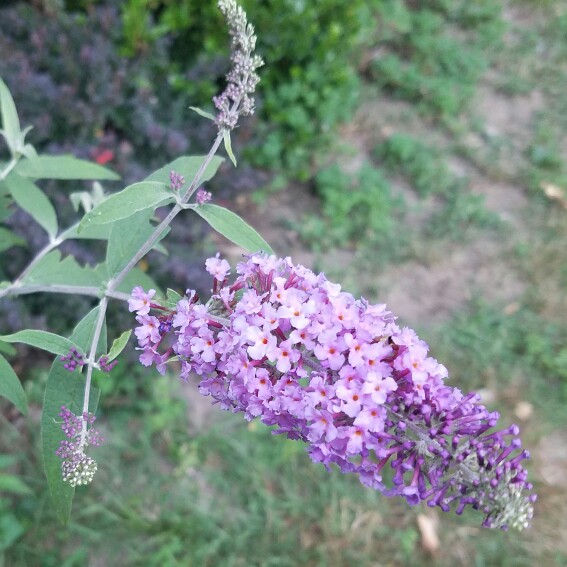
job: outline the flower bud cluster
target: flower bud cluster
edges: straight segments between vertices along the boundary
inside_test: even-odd
[[[196,201],[198,205],[202,205],[207,203],[208,202],[212,199],[212,194],[202,188],[200,188],[197,192],[196,197]]]
[[[180,174],[172,170],[169,175],[170,183],[170,188],[176,192],[180,190],[184,185],[185,183],[185,178]]]
[[[254,92],[259,81],[256,69],[263,65],[263,60],[258,56],[253,54],[256,44],[256,37],[253,26],[247,22],[247,16],[243,9],[233,0],[219,0],[218,5],[229,26],[229,32],[232,38],[231,45],[231,57],[232,67],[226,78],[228,84],[224,92],[213,100],[218,112],[215,121],[219,130],[231,130],[236,127],[239,117],[249,115],[254,112],[254,100],[251,96]]]
[[[88,412],[79,416],[70,411],[66,406],[62,406],[59,415],[63,421],[61,427],[67,439],[61,441],[56,453],[62,460],[62,479],[73,487],[90,484],[97,470],[97,464],[95,460],[85,454],[85,450],[89,445],[99,446],[103,439],[97,430],[92,427],[96,417]]]
[[[257,253],[238,265],[236,281],[228,283],[229,264],[217,256],[206,261],[206,269],[215,278],[211,299],[204,305],[190,289],[174,310],[163,308],[158,316],[150,315],[148,306],[155,292],[135,288],[129,309],[138,313],[136,333],[142,352],[140,359],[146,367],[154,363],[162,374],[170,357],[181,359],[181,378],[186,380],[191,372],[201,375],[200,393],[212,396],[224,409],[244,413],[248,420],[258,417],[280,434],[306,442],[311,460],[357,474],[362,483],[386,494],[403,496],[411,505],[422,502],[461,514],[467,505],[483,512],[485,527],[526,528],[532,515],[532,488],[521,462],[529,457],[527,451],[521,452],[517,426],[494,431],[500,417],[480,404],[477,394],[465,394],[444,384],[448,370],[428,354],[428,345],[409,328],[400,328],[385,305],[373,305],[342,291],[340,286],[291,261]]]
[[[61,356],[60,360],[65,363],[64,368],[72,373],[77,367],[82,367],[85,363],[83,355],[74,347],[70,349],[67,355]]]
[[[105,356],[100,357],[98,364],[100,368],[101,372],[108,373],[117,365],[118,361],[119,360],[114,360],[109,362],[109,357],[105,355]]]

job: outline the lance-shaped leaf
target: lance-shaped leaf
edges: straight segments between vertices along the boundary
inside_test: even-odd
[[[15,202],[45,229],[50,237],[55,237],[57,233],[57,219],[55,211],[50,201],[45,194],[40,188],[27,178],[13,172],[6,178],[5,183],[9,190]]]
[[[76,239],[91,239],[108,240],[112,228],[112,224],[100,225],[90,225],[83,228],[78,232],[79,225],[77,224],[64,231],[61,235],[61,238],[65,240]]]
[[[111,223],[121,219],[127,218],[140,211],[148,209],[154,210],[159,207],[175,201],[175,197],[164,183],[149,181],[144,181],[129,186],[122,191],[112,195],[97,206],[84,217],[79,226],[78,232],[80,233],[83,228],[90,225]]]
[[[28,409],[26,395],[20,381],[10,365],[2,355],[0,355],[0,395],[8,399],[22,414],[27,415]]]
[[[201,116],[208,119],[214,121],[216,117],[212,114],[201,109],[197,107],[190,106],[189,108]]]
[[[7,494],[23,495],[22,496],[33,494],[33,491],[21,480],[17,477],[11,474],[0,474],[0,493]]]
[[[174,171],[184,177],[187,183],[191,182],[197,173],[206,156],[182,156],[151,174],[145,181],[156,181],[170,185],[170,172]],[[204,171],[199,181],[199,185],[209,180],[213,177],[224,160],[218,156],[214,156]]]
[[[81,267],[72,256],[68,256],[61,260],[61,254],[58,250],[54,250],[41,259],[29,272],[21,282],[28,285],[42,285],[46,286],[53,285],[81,286],[96,287],[100,286],[104,280],[95,269],[88,267]]]
[[[4,82],[0,78],[0,109],[2,129],[3,134],[9,146],[13,150],[15,150],[21,137],[21,129],[14,101],[8,88]]]
[[[17,352],[15,348],[11,345],[0,340],[0,353],[2,353],[8,356],[13,356],[17,354]]]
[[[76,158],[69,155],[63,155],[59,156],[39,156],[21,160],[16,167],[16,171],[21,175],[37,179],[84,180],[116,180],[120,178],[116,173],[98,164]]]
[[[153,215],[153,210],[147,210],[136,213],[128,218],[118,221],[113,224],[108,244],[106,261],[108,273],[108,277],[111,278],[118,274],[127,264],[133,256],[144,244],[155,230],[154,226],[149,222]],[[160,240],[166,235],[169,230],[167,229],[161,235]]]
[[[0,182],[0,222],[4,221],[11,216],[14,211],[14,208],[10,206],[13,202],[10,192],[4,181]],[[2,170],[5,164],[0,164],[0,171]]]
[[[273,254],[272,250],[268,243],[260,236],[258,232],[237,215],[227,209],[216,205],[207,204],[198,206],[191,210],[193,210],[209,223],[210,226],[228,239],[250,252],[254,252],[263,250]]]
[[[54,506],[58,517],[64,525],[68,522],[70,515],[74,490],[71,486],[62,480],[61,459],[55,455],[61,441],[65,438],[61,428],[59,413],[63,404],[76,414],[82,414],[85,377],[77,372],[71,373],[65,369],[62,361],[56,359],[53,364],[49,373],[45,391],[41,430],[42,436],[42,448],[44,468]],[[87,351],[91,343],[99,310],[97,306],[81,320],[71,335],[70,340],[82,350]],[[89,411],[95,413],[100,393],[98,389],[91,388]],[[99,345],[99,351],[106,351],[106,334],[104,328]]]
[[[169,287],[166,291],[166,297],[164,301],[164,305],[167,307],[174,308],[179,302],[182,298],[182,296],[176,291],[170,288]]]
[[[1,252],[10,248],[13,246],[25,246],[26,242],[21,238],[15,234],[11,231],[3,227],[0,227],[0,252]]]
[[[61,355],[65,355],[73,348],[80,350],[77,345],[70,340],[56,334],[40,330],[27,329],[13,334],[0,336],[0,341],[8,343],[20,343],[27,344],[54,354]]]
[[[225,130],[223,134],[223,138],[225,149],[234,166],[237,167],[237,162],[232,149],[231,139],[231,135],[229,130]]]
[[[121,334],[118,338],[114,340],[110,350],[107,356],[108,358],[108,362],[110,362],[117,358],[124,349],[128,342],[132,332],[132,330],[127,330]]]

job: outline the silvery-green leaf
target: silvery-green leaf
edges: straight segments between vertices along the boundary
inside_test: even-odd
[[[9,230],[3,227],[0,227],[0,252],[1,252],[10,248],[13,246],[25,246],[26,242],[21,238]]]
[[[166,292],[166,297],[165,302],[166,306],[170,307],[174,307],[182,298],[182,297],[179,293],[174,290],[170,288],[168,288]]]
[[[201,116],[213,121],[215,120],[215,116],[212,114],[201,109],[197,107],[190,106],[189,108]]]
[[[229,210],[219,206],[210,204],[205,204],[194,208],[193,210],[209,223],[210,226],[228,239],[250,252],[255,252],[263,250],[273,254],[272,250],[268,243],[260,236],[258,232],[237,215]]]
[[[9,146],[13,153],[15,152],[21,133],[20,124],[15,104],[10,92],[7,86],[1,78],[0,80],[0,111],[3,134]]]
[[[0,340],[0,353],[2,353],[8,356],[13,356],[17,354],[17,352],[15,348],[11,345]],[[0,288],[1,290],[1,285]]]
[[[97,287],[101,285],[104,279],[100,277],[96,270],[87,266],[81,267],[71,255],[61,259],[61,253],[57,250],[53,250],[38,262],[23,279],[22,283],[30,285],[53,285],[86,286]]]
[[[27,415],[28,409],[26,395],[20,381],[10,365],[2,355],[0,355],[0,395],[8,399],[22,414]]]
[[[79,239],[107,240],[109,238],[112,227],[111,223],[103,225],[93,225],[85,227],[79,234],[78,229],[78,225],[71,227],[62,233],[60,237],[64,240]]]
[[[152,210],[175,201],[175,197],[164,183],[152,181],[143,181],[129,186],[122,191],[112,195],[98,205],[84,217],[79,226],[78,232],[82,231],[84,227],[95,224],[105,224],[129,217],[140,211],[148,209]]]
[[[223,134],[223,138],[225,149],[235,167],[237,167],[237,162],[232,149],[231,140],[231,135],[229,130],[225,130]]]
[[[54,354],[61,355],[65,355],[73,348],[79,348],[72,342],[66,338],[46,331],[30,329],[26,329],[13,334],[0,336],[0,341],[8,343],[20,343],[27,344]]]
[[[20,150],[21,154],[25,157],[30,159],[38,157],[37,151],[35,149],[31,144],[27,143]]]
[[[115,180],[120,179],[118,175],[110,170],[98,164],[76,158],[69,155],[63,155],[59,156],[39,156],[21,160],[16,167],[16,171],[21,175],[37,179],[49,179],[72,180],[80,179],[91,180],[97,179],[102,180]]]
[[[132,330],[127,330],[121,334],[118,338],[114,340],[110,350],[108,354],[108,362],[110,362],[117,358],[122,351],[123,351],[127,344],[131,335]]]
[[[150,221],[153,215],[153,210],[143,210],[129,217],[113,223],[108,244],[106,260],[108,273],[110,279],[119,273],[127,264],[133,256],[143,245],[155,230]]]
[[[4,182],[10,191],[14,201],[36,221],[52,238],[56,236],[58,228],[55,210],[50,201],[45,194],[40,188],[27,178],[12,172],[5,180]]]

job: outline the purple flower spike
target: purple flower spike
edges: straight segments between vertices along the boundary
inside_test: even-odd
[[[230,131],[236,127],[239,117],[253,114],[255,102],[252,96],[259,81],[256,69],[264,64],[261,58],[253,54],[256,44],[256,37],[253,26],[248,23],[246,13],[234,0],[218,0],[218,6],[227,22],[232,39],[231,46],[231,57],[232,67],[226,78],[228,83],[226,88],[220,95],[212,99],[218,111],[215,121],[218,129]]]
[[[342,291],[340,286],[288,259],[256,254],[237,266],[235,283],[227,283],[229,264],[217,257],[207,260],[207,269],[214,278],[212,296],[204,306],[193,291],[179,302],[173,312],[155,317],[138,310],[136,335],[143,352],[140,359],[145,366],[155,364],[162,373],[170,355],[181,359],[181,378],[186,381],[191,371],[201,376],[200,393],[213,397],[226,411],[243,412],[247,420],[259,417],[264,424],[277,427],[274,432],[306,442],[311,459],[328,467],[334,462],[343,472],[356,473],[363,484],[389,495],[403,496],[411,506],[422,502],[461,514],[467,506],[484,513],[483,526],[522,529],[528,526],[536,499],[522,462],[529,457],[528,451],[521,451],[517,425],[497,430],[499,416],[482,406],[476,393],[465,394],[444,384],[448,370],[428,354],[428,346],[412,329],[398,327],[385,305],[373,305]],[[393,475],[381,476],[386,465],[393,469]]]

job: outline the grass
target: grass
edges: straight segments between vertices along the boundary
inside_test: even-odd
[[[355,478],[311,464],[301,444],[272,435],[266,427],[246,423],[238,416],[220,415],[210,430],[188,436],[178,417],[172,417],[165,430],[152,432],[144,417],[114,411],[105,416],[110,442],[99,451],[100,475],[92,488],[77,491],[72,522],[65,530],[57,525],[48,504],[48,496],[39,472],[22,457],[23,476],[33,488],[33,494],[15,500],[14,515],[27,529],[18,544],[3,553],[4,565],[15,567],[35,565],[68,567],[89,564],[137,566],[325,566],[374,565],[386,556],[390,565],[431,564],[418,547],[417,513],[425,513],[425,509],[410,509],[398,500],[390,500],[361,486]],[[473,560],[493,566],[506,555],[496,534],[486,531],[468,533],[465,522],[448,519],[442,532]],[[450,547],[439,565],[454,565],[454,553]],[[519,555],[524,547],[512,537],[508,543]],[[156,402],[153,410],[160,414],[170,406]],[[169,403],[175,399],[177,387],[169,387]],[[464,529],[467,537],[449,535]],[[475,541],[474,549],[466,546],[469,539]],[[10,442],[18,442],[14,431]]]

